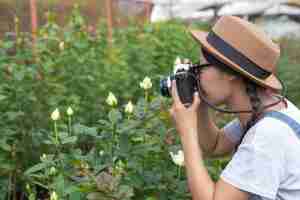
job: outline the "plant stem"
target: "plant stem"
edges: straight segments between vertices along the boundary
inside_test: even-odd
[[[55,135],[56,145],[58,145],[58,139],[57,126],[56,121],[54,121],[54,129]]]
[[[115,138],[115,125],[112,121],[112,136],[111,151],[111,159],[113,165],[114,152]]]
[[[69,132],[69,136],[72,136],[72,131],[71,128],[72,130],[71,126],[72,120],[70,115],[68,118],[68,124]]]
[[[16,175],[17,171],[16,173],[17,170],[15,170],[15,172],[13,174],[13,179],[14,183],[13,186],[14,184],[13,191],[13,200],[17,200],[17,173]]]
[[[12,171],[11,173],[10,171],[9,176],[8,191],[7,200],[10,200],[12,195],[11,196],[12,192]]]
[[[145,103],[144,112],[146,113],[147,112],[148,104],[148,92],[149,91],[145,90]]]
[[[181,168],[182,167],[178,166],[178,181],[180,181],[181,175]]]
[[[148,92],[149,91],[145,90],[145,101],[148,102]]]

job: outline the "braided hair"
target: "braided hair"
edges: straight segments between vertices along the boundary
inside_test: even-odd
[[[237,148],[241,143],[248,130],[253,126],[254,126],[258,119],[259,115],[263,110],[263,105],[261,100],[258,95],[258,89],[262,88],[261,87],[252,81],[248,79],[244,79],[244,82],[246,86],[246,93],[248,94],[252,109],[253,110],[252,115],[250,119],[246,124],[246,125],[243,129],[243,134],[238,145],[236,147],[236,151],[237,149]]]

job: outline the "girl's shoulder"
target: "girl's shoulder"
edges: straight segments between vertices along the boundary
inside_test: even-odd
[[[267,114],[261,119],[252,127],[248,131],[245,136],[245,141],[242,142],[250,144],[251,143],[255,144],[274,145],[279,145],[290,144],[290,140],[295,140],[296,143],[300,142],[300,111],[295,104],[290,101],[286,99],[287,101],[287,108],[277,111],[281,116],[285,116],[285,118],[289,118],[291,120],[283,120],[277,117],[272,116]],[[291,121],[293,121],[293,125],[290,124]]]
[[[268,128],[276,131],[277,127],[280,131],[282,128],[292,128],[292,126],[299,126],[300,128],[300,109],[292,102],[286,98],[285,97],[285,101],[287,105],[287,107],[285,108],[280,110],[267,113],[264,116],[257,124],[257,127],[264,128]]]

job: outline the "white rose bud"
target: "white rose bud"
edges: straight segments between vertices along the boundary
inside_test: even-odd
[[[102,149],[100,152],[99,150],[99,155],[102,156],[104,155],[104,151]]]
[[[19,23],[19,18],[17,17],[14,18],[15,23]]]
[[[50,200],[58,200],[58,197],[55,191],[54,191],[51,193]]]
[[[174,163],[179,166],[184,166],[184,154],[182,150],[180,150],[176,153],[178,154],[174,154],[173,152],[170,152],[171,157]]]
[[[106,103],[111,106],[113,106],[117,105],[118,102],[117,99],[112,92],[109,92],[109,94],[106,100]]]
[[[151,88],[152,87],[152,83],[150,78],[146,76],[142,82],[140,82],[140,87],[144,89],[145,90],[147,90]]]
[[[41,161],[44,162],[47,160],[47,155],[46,154],[42,154],[42,156],[40,158]]]
[[[57,171],[55,167],[52,166],[50,169],[50,173],[49,171],[50,175],[55,175]]]
[[[51,116],[52,120],[56,121],[57,120],[60,118],[60,114],[58,108],[57,108],[52,112]]]
[[[59,48],[62,52],[64,49],[65,43],[63,41],[59,43]]]
[[[30,185],[27,183],[26,186],[27,191],[30,191],[31,189]]]
[[[133,110],[134,107],[131,101],[129,101],[125,108],[125,112],[129,114],[130,114],[134,111]]]
[[[69,115],[69,116],[73,115],[74,112],[73,111],[71,107],[68,107],[67,111],[67,115]]]

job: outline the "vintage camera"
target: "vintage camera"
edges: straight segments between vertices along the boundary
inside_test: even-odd
[[[176,79],[177,92],[179,97],[181,101],[186,107],[190,106],[193,102],[193,96],[196,91],[198,91],[198,84],[197,75],[199,71],[198,65],[193,65],[190,61],[186,59],[182,61],[178,58],[177,58],[174,65],[174,69],[173,74],[165,78],[160,81],[160,91],[162,96],[169,97],[171,96],[171,86],[172,88],[171,82]]]

